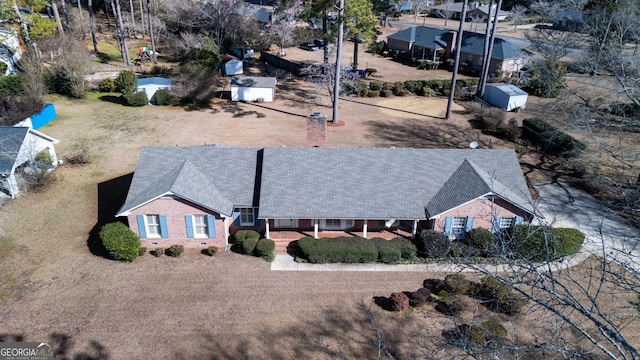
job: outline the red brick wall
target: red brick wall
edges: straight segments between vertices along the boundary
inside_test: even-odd
[[[387,46],[389,49],[393,49],[405,51],[409,51],[410,49],[410,43],[403,41],[395,39],[387,39]]]
[[[130,228],[138,235],[137,215],[165,215],[167,222],[168,238],[141,238],[142,246],[151,249],[157,247],[168,247],[172,245],[182,245],[186,247],[199,247],[216,246],[222,248],[226,247],[226,240],[228,236],[225,224],[225,218],[217,213],[209,211],[182,199],[170,197],[162,197],[138,208],[132,211],[128,218]],[[215,216],[216,238],[187,238],[186,230],[185,215],[198,215],[200,214],[210,215]]]
[[[478,199],[450,211],[443,213],[438,219],[434,219],[435,225],[434,231],[443,232],[446,217],[450,216],[459,217],[474,216],[473,228],[477,228],[481,227],[490,230],[492,229],[494,216],[503,217],[511,217],[520,216],[526,221],[530,220],[529,215],[511,204],[500,199],[496,199],[493,202],[489,199]]]

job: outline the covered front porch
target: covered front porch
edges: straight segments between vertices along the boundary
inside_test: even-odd
[[[412,232],[405,229],[396,228],[385,229],[365,232],[361,231],[353,231],[349,229],[343,230],[318,230],[316,238],[358,237],[373,238],[381,238],[389,240],[399,237],[410,239],[412,238]],[[269,232],[270,239],[274,241],[275,245],[275,253],[280,255],[285,254],[294,254],[297,249],[296,241],[304,237],[314,237],[314,231],[295,230],[293,229],[276,229]]]

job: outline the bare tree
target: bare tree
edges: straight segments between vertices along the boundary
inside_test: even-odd
[[[267,28],[268,33],[278,42],[280,49],[280,55],[286,55],[286,48],[292,45],[294,39],[293,35],[296,28],[296,15],[294,14],[279,12],[275,14],[271,24]]]
[[[117,35],[120,46],[120,49],[122,54],[123,60],[128,67],[131,63],[128,52],[128,47],[127,40],[125,34],[125,30],[120,8],[119,1],[111,0],[111,6],[114,12],[114,18],[116,19],[117,31]]]
[[[89,25],[92,39],[93,51],[93,55],[97,55],[98,53],[97,41],[95,33],[95,24],[92,0],[87,0],[87,4],[89,16]]]
[[[521,24],[525,18],[526,12],[527,11],[526,7],[525,7],[521,5],[515,5],[511,10],[511,19],[514,25],[514,32],[517,31],[517,26]]]
[[[423,10],[427,9],[433,2],[434,1],[428,0],[417,0],[412,2],[413,9],[414,13],[414,22],[417,22],[417,19]]]
[[[58,29],[60,33],[64,33],[64,31],[56,3],[56,1],[54,0],[51,1],[51,5],[54,15],[54,17],[56,21],[58,24]]]
[[[539,0],[532,4],[529,9],[534,13],[539,15],[542,19],[543,22],[550,22],[552,19],[560,9],[560,3],[553,1]]]
[[[445,26],[447,26],[447,21],[453,17],[455,13],[453,9],[454,0],[444,0],[443,2],[444,8],[437,10],[436,13],[437,15],[445,20],[444,25]]]

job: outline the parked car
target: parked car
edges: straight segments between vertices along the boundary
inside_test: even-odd
[[[313,43],[311,42],[305,42],[300,45],[300,48],[306,50],[312,51],[316,51],[320,48]]]
[[[323,39],[316,39],[315,38],[314,43],[317,47],[324,47],[325,43],[325,40]]]

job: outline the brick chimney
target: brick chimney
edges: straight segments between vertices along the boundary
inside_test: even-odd
[[[307,147],[324,147],[326,143],[326,136],[327,116],[319,113],[320,112],[315,112],[307,117]]]
[[[447,42],[445,52],[445,58],[449,59],[450,58],[451,58],[453,54],[456,49],[455,48],[457,37],[457,32],[455,31],[449,31],[447,35]]]

